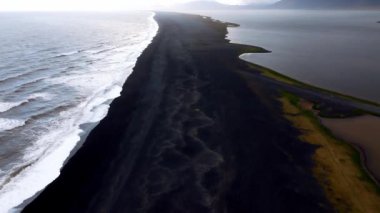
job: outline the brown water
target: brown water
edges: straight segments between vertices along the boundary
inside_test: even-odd
[[[360,116],[360,117],[344,119],[322,119],[322,123],[331,130],[338,137],[344,140],[360,147],[364,151],[366,159],[366,164],[371,173],[375,176],[377,180],[380,180],[380,118],[370,115]]]

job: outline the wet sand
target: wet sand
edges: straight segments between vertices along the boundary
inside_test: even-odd
[[[90,134],[83,145],[62,170],[61,175],[51,184],[30,204],[25,208],[23,212],[126,212],[130,213],[153,212],[165,213],[178,212],[200,213],[205,212],[309,212],[334,212],[312,171],[313,165],[312,156],[317,147],[303,142],[298,139],[299,132],[282,115],[281,105],[277,99],[278,84],[259,75],[253,75],[261,84],[251,83],[259,88],[253,93],[238,73],[239,70],[249,69],[246,62],[241,61],[238,56],[251,47],[229,43],[225,38],[228,24],[197,16],[171,13],[157,13],[155,18],[159,25],[159,31],[152,43],[139,58],[133,72],[125,83],[121,96],[113,101],[108,114]]]
[[[352,118],[340,119],[331,119],[323,118],[322,123],[332,131],[334,135],[341,139],[345,141],[353,144],[359,147],[363,153],[364,157],[365,163],[369,170],[379,182],[380,178],[380,118],[375,116],[370,115],[366,115]]]

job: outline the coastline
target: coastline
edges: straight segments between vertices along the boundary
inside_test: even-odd
[[[263,79],[257,76],[253,77],[246,75],[250,72],[260,75],[264,77],[264,84],[268,82],[278,84],[278,89],[282,94],[280,100],[283,106],[283,115],[298,129],[303,132],[300,137],[302,141],[322,147],[326,145],[313,138],[308,137],[308,131],[315,132],[330,143],[340,143],[347,147],[341,152],[348,152],[352,154],[341,154],[341,157],[349,157],[347,160],[353,163],[351,166],[356,172],[357,177],[354,176],[347,178],[351,181],[357,179],[358,183],[351,183],[356,186],[355,191],[365,191],[367,199],[363,199],[364,202],[357,202],[355,194],[350,194],[349,190],[345,192],[339,184],[331,184],[328,176],[334,177],[334,172],[330,172],[322,171],[328,168],[324,159],[314,155],[314,160],[316,164],[326,164],[321,168],[315,167],[314,172],[322,187],[324,187],[330,201],[338,212],[357,212],[378,211],[380,206],[376,204],[379,200],[380,192],[379,177],[375,166],[376,160],[371,160],[372,167],[369,166],[368,156],[375,158],[380,152],[369,149],[367,145],[375,143],[368,141],[369,136],[358,130],[354,130],[349,133],[341,128],[325,125],[324,120],[328,119],[348,125],[350,119],[357,119],[361,117],[370,116],[374,119],[378,119],[380,110],[379,103],[359,98],[318,87],[293,79],[269,68],[254,63],[240,58],[252,69],[248,71],[239,72],[248,84],[251,82],[263,81]],[[252,47],[239,56],[249,53],[264,53],[271,52],[259,47]],[[371,128],[370,135],[376,134],[378,130],[373,130],[372,126],[367,124],[361,127],[362,129]],[[306,109],[297,102],[304,101],[309,105]],[[360,135],[353,140],[349,137],[353,134]],[[371,200],[366,206],[362,204],[369,200]],[[336,171],[341,170],[339,167],[331,170]],[[331,155],[329,157],[333,159],[338,157]],[[309,128],[307,122],[312,122]],[[258,88],[252,88],[253,92]],[[319,149],[324,150],[318,147],[316,154]],[[341,165],[345,170],[345,166]],[[347,187],[351,187],[348,183]]]
[[[280,83],[286,84],[292,87],[300,88],[302,90],[282,87],[286,91],[291,92],[301,98],[306,98],[310,103],[313,109],[309,109],[318,117],[319,124],[326,128],[326,126],[322,124],[322,119],[332,119],[343,122],[352,118],[363,116],[371,116],[378,119],[380,110],[379,103],[358,98],[352,96],[321,88],[296,80],[275,71],[269,68],[258,65],[246,60],[242,59],[246,62],[262,75],[266,77],[274,80]],[[355,149],[361,156],[361,165],[374,182],[379,186],[378,176],[373,175],[373,172],[369,169],[366,163],[366,154],[368,150],[364,149],[358,145],[353,143],[346,137],[342,137],[335,129],[329,128],[329,134],[334,135],[333,137],[346,143],[350,143],[350,146]],[[265,53],[268,51],[259,49],[250,52],[257,53]],[[366,125],[370,128],[371,126]]]
[[[111,211],[116,212],[144,210],[156,212],[160,210],[174,211],[186,206],[187,211],[207,212],[212,210],[249,212],[256,211],[278,211],[331,212],[333,208],[312,173],[314,165],[312,158],[318,147],[302,142],[299,138],[300,132],[283,118],[281,104],[277,101],[278,91],[285,89],[312,100],[336,103],[320,94],[274,81],[260,74],[259,70],[250,68],[248,63],[237,58],[242,52],[257,50],[256,47],[229,43],[225,36],[229,23],[218,22],[199,16],[168,13],[158,13],[155,17],[161,27],[153,41],[140,57],[133,72],[124,85],[122,95],[114,101],[106,118],[92,131],[84,144],[63,169],[60,177],[46,188],[23,212],[29,212],[54,210],[60,212],[76,211],[85,212]],[[333,113],[349,115],[356,111],[354,107],[344,107],[344,101],[337,104]],[[190,176],[185,182],[178,182],[180,178]]]
[[[371,116],[374,118],[380,118],[380,104],[375,102],[359,98],[318,87],[293,79],[269,68],[241,59],[244,61],[251,67],[262,75],[268,78],[276,81],[280,84],[281,90],[289,92],[301,98],[306,99],[312,105],[310,110],[319,118],[319,124],[329,129],[336,139],[344,141],[357,150],[357,151],[361,156],[361,165],[367,172],[373,181],[380,187],[379,182],[380,175],[375,175],[373,170],[368,168],[367,161],[368,149],[363,148],[363,139],[357,138],[353,141],[351,141],[348,135],[342,135],[342,133],[335,128],[327,127],[322,121],[326,119],[336,120],[336,122],[346,122],[350,119],[354,119],[363,116]],[[252,53],[267,53],[268,51],[257,46],[257,49],[253,48],[248,52]],[[365,125],[364,129],[368,128],[372,129],[370,125]],[[371,134],[375,134],[377,130],[372,130]],[[357,130],[352,130],[359,134],[361,133]],[[369,136],[363,136],[364,139]],[[372,153],[372,156],[377,156]]]
[[[301,140],[307,143],[313,144],[319,146],[313,157],[315,164],[313,172],[324,188],[327,196],[335,208],[337,212],[377,212],[379,208],[379,188],[376,184],[376,180],[371,175],[363,164],[360,151],[354,146],[337,138],[331,131],[321,124],[319,117],[308,107],[312,105],[303,99],[288,93],[281,100],[286,118],[292,122],[297,128],[302,129]],[[362,196],[357,197],[357,193]]]
[[[361,153],[363,162],[363,166],[367,168],[368,171],[374,178],[379,186],[380,175],[377,163],[380,162],[377,158],[379,151],[379,147],[377,146],[377,142],[380,137],[379,135],[377,135],[380,131],[380,118],[370,115],[364,115],[345,119],[336,119],[322,118],[321,121],[323,125],[330,129],[336,136],[336,137],[348,142],[357,148]]]
[[[0,206],[0,212],[13,211],[18,212],[43,189],[50,183],[59,176],[59,172],[76,150],[80,147],[86,136],[105,115],[112,100],[120,95],[121,87],[137,60],[138,55],[148,46],[152,39],[158,28],[156,23],[153,18],[154,12],[147,12],[137,16],[147,19],[144,31],[141,31],[142,36],[129,41],[138,41],[127,46],[130,49],[122,51],[124,57],[120,57],[124,68],[112,67],[106,70],[108,74],[111,72],[120,76],[114,80],[116,81],[106,80],[98,87],[92,90],[87,90],[93,93],[83,98],[85,100],[78,99],[75,105],[81,100],[81,104],[75,107],[73,103],[73,113],[66,113],[66,104],[69,105],[68,101],[64,103],[65,107],[62,108],[67,117],[58,121],[53,120],[52,125],[47,128],[51,128],[51,131],[41,131],[43,134],[36,130],[34,134],[40,134],[35,140],[24,144],[27,149],[23,150],[16,149],[10,153],[14,152],[24,157],[19,162],[15,160],[11,163],[17,168],[18,164],[25,165],[16,170],[16,172],[9,172],[9,178],[1,185]],[[100,47],[96,50],[90,48],[71,52],[67,51],[62,51],[62,53],[53,54],[52,57],[57,57],[64,61],[63,58],[72,54],[82,54],[88,50],[88,54],[97,54],[101,55],[98,50],[105,50]],[[60,115],[60,106],[58,106],[57,111],[53,110],[51,112],[52,117]],[[97,63],[91,62],[91,65],[85,66],[82,71],[88,70]],[[39,116],[34,116],[27,122],[39,120]],[[97,85],[89,80],[88,85],[78,85],[85,87],[92,84]],[[118,42],[118,46],[122,47],[126,43]],[[53,94],[54,90],[49,90],[47,94]],[[118,56],[118,53],[113,52],[113,57]],[[94,71],[89,75],[97,76]],[[107,61],[106,55],[102,61]],[[117,64],[119,60],[112,60]],[[75,44],[70,48],[76,48]],[[41,107],[40,111],[45,112]],[[60,97],[59,95],[50,97]],[[7,171],[2,171],[5,175]],[[12,144],[11,139],[8,143]],[[17,147],[16,142],[13,146]],[[57,127],[53,128],[56,123]],[[42,124],[41,128],[45,128]],[[20,144],[24,141],[20,140]]]
[[[350,140],[350,135],[348,134],[342,135],[342,130],[336,128],[328,127],[323,122],[323,120],[330,119],[336,122],[347,123],[347,120],[368,116],[372,116],[372,119],[380,118],[380,103],[371,100],[355,97],[351,95],[341,93],[331,90],[323,88],[294,79],[278,72],[270,68],[257,64],[242,57],[246,54],[260,54],[272,52],[261,47],[255,46],[250,46],[238,56],[240,59],[248,63],[250,67],[264,76],[271,79],[289,86],[302,89],[300,90],[295,89],[295,90],[283,85],[282,88],[286,91],[291,92],[310,101],[313,109],[318,117],[320,124],[329,129],[334,136],[336,138],[350,144],[361,156],[361,165],[376,184],[380,187],[379,183],[380,175],[375,175],[373,169],[376,168],[369,169],[367,158],[369,149],[363,148],[365,146],[369,136],[364,135],[359,131],[351,130],[358,134],[362,134],[362,138],[355,137],[355,140]],[[373,129],[371,125],[365,125],[360,129]],[[228,25],[227,28],[233,28],[241,26],[237,24],[235,25]],[[376,134],[377,130],[372,130],[369,134]],[[372,153],[372,158],[377,155]],[[249,45],[247,44],[236,43],[243,45]],[[371,164],[375,164],[374,160]]]
[[[326,212],[331,208],[320,187],[311,172],[311,155],[316,147],[300,142],[297,138],[297,130],[291,127],[281,115],[277,101],[270,100],[271,109],[256,95],[251,92],[239,75],[232,71],[245,65],[237,56],[248,46],[229,43],[225,38],[227,32],[226,25],[199,16],[167,13],[157,13],[155,18],[159,24],[159,31],[151,45],[141,55],[132,73],[124,85],[121,96],[113,101],[108,114],[91,133],[84,144],[62,170],[60,177],[51,184],[29,205],[25,208],[23,212],[66,212],[70,211],[87,212],[111,211],[116,212],[163,212],[184,211],[191,212],[234,211],[247,212],[258,211],[303,210],[307,212]],[[274,92],[268,91],[273,98]],[[277,128],[273,129],[275,123]]]

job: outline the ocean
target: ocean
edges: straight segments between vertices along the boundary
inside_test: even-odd
[[[240,57],[248,61],[265,66],[288,76],[316,86],[380,103],[379,83],[380,79],[380,23],[380,11],[363,11],[343,10],[339,11],[327,10],[241,10],[237,11],[198,11],[199,14],[211,16],[219,20],[237,23],[242,26],[229,28],[228,39],[235,43],[249,44],[262,47],[273,52],[262,54],[245,54]]]
[[[59,13],[49,13],[5,12],[0,14],[0,169],[0,212],[19,211],[16,207],[42,189],[59,175],[59,171],[67,157],[80,140],[91,128],[84,128],[85,124],[92,127],[106,115],[111,101],[120,95],[122,86],[126,79],[132,71],[138,57],[151,41],[159,28],[153,18],[152,12],[95,13],[88,12],[84,13],[73,12]]]

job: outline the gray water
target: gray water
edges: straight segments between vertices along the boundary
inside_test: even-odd
[[[59,171],[63,163],[79,140],[79,136],[83,131],[79,126],[86,123],[97,122],[105,116],[108,110],[110,100],[120,95],[121,87],[132,70],[137,58],[150,42],[157,30],[157,26],[149,12],[130,12],[126,13],[0,13],[0,175],[0,212],[7,212],[42,189],[59,175]]]
[[[299,10],[247,10],[245,11],[230,11],[196,12],[203,15],[208,15],[220,20],[241,24],[239,28],[230,28],[228,37],[233,42],[260,46],[273,52],[265,54],[245,54],[240,57],[245,60],[271,68],[279,72],[307,83],[346,94],[374,101],[380,102],[380,23],[380,11],[329,11],[311,10],[307,11]]]

